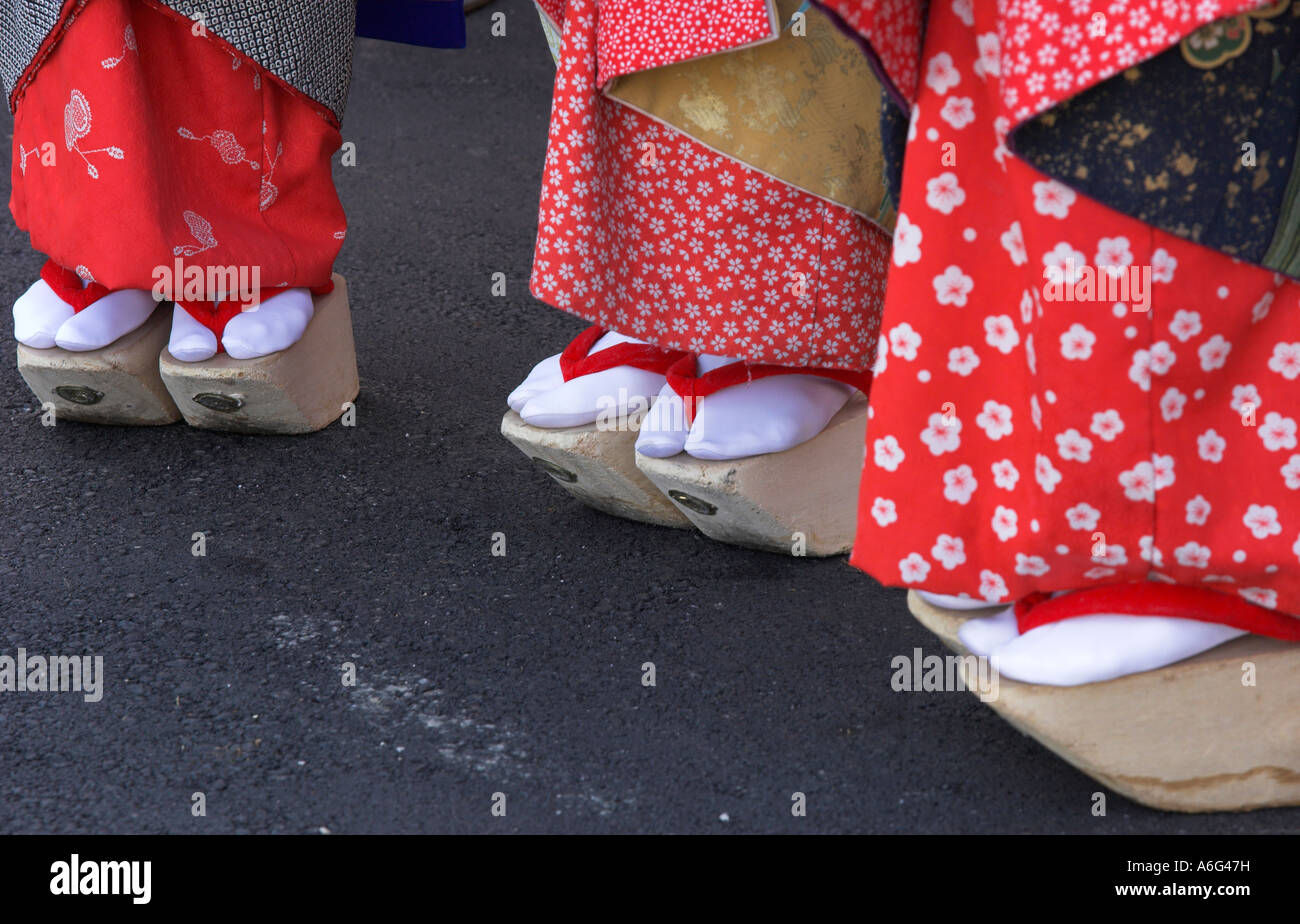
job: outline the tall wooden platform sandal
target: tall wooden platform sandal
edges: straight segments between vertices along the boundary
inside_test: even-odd
[[[850,384],[858,389],[819,435],[786,451],[724,461],[700,460],[684,452],[664,459],[636,454],[636,468],[701,531],[714,540],[778,553],[824,557],[847,553],[852,546],[856,525],[858,487],[864,458],[870,373],[805,369],[734,362],[698,376],[695,357],[686,356],[668,371],[668,383],[683,399],[689,424],[698,401],[720,390],[752,380],[782,374],[816,374]]]
[[[1167,667],[1077,686],[1051,686],[998,678],[995,697],[981,696],[1004,719],[1098,782],[1142,804],[1159,809],[1188,812],[1231,811],[1300,804],[1300,620],[1256,606],[1234,595],[1183,585],[1143,582],[1132,585],[1078,591],[1053,598],[1038,594],[1016,603],[1015,615],[1022,633],[1052,621],[1100,612],[1192,618],[1243,629],[1250,633]],[[987,610],[941,608],[912,590],[907,601],[913,616],[959,655],[968,655],[957,633],[965,619],[987,615]],[[967,689],[978,691],[974,657],[962,664]]]
[[[18,344],[17,361],[19,373],[45,409],[53,408],[56,419],[111,425],[160,425],[174,423],[182,418],[159,375],[158,356],[167,344],[170,328],[170,311],[164,302],[138,327],[102,349],[79,352],[68,351],[56,346],[40,349]],[[109,290],[95,282],[85,285],[79,275],[48,260],[40,275],[58,296],[78,311],[109,294]]]
[[[330,291],[314,296],[314,314],[301,339],[289,348],[257,359],[234,359],[223,352],[202,362],[181,362],[164,349],[156,359],[164,385],[189,425],[204,429],[263,434],[302,434],[320,430],[338,419],[360,392],[346,281],[340,274],[333,274]]]
[[[635,447],[642,414],[631,414],[615,422],[600,421],[582,426],[556,429],[536,427],[525,423],[515,410],[507,411],[501,423],[501,433],[561,487],[588,506],[616,516],[663,526],[689,529],[691,522],[637,469]],[[561,354],[560,363],[564,381],[624,365],[662,374],[687,354],[640,343],[622,343],[591,354],[591,350],[607,331],[595,325],[582,332]]]

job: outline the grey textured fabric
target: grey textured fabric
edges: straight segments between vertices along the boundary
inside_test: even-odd
[[[0,0],[0,78],[3,82],[7,99],[11,96],[15,85],[37,52],[44,39],[57,21],[62,4],[56,0]]]
[[[277,76],[342,118],[350,83],[357,0],[164,0],[166,5],[188,16],[203,15],[207,28]]]
[[[345,106],[350,80],[357,0],[160,0],[163,4],[193,19],[202,16],[204,27],[341,118]],[[8,97],[58,19],[64,0],[0,0],[0,73]]]

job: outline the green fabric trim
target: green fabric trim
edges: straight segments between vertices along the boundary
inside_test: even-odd
[[[1271,244],[1262,261],[1264,266],[1277,272],[1294,277],[1300,277],[1300,143],[1293,155],[1292,171],[1281,204],[1277,226]]]

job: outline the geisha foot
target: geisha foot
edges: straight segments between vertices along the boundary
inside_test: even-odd
[[[1041,626],[1023,634],[1014,632],[1014,617],[1008,627],[1006,614],[984,619],[970,620],[958,635],[972,653],[989,656],[991,665],[1003,676],[1029,683],[1068,686],[1098,682],[1168,666],[1245,634],[1245,630],[1184,618],[1096,614]],[[1013,630],[1010,639],[1006,639],[1008,629]]]
[[[236,313],[225,322],[219,344],[232,359],[255,359],[289,348],[301,339],[314,315],[313,298],[308,289],[299,288],[284,291],[265,300],[253,310]],[[168,348],[173,357],[183,362],[203,362],[217,355],[218,338],[210,327],[200,322],[178,303],[173,310],[172,330]]]
[[[148,321],[156,306],[153,296],[145,290],[125,289],[111,292],[95,284],[82,281],[69,271],[58,270],[72,278],[72,284],[51,286],[47,272],[16,301],[13,307],[15,341],[34,349],[49,349],[55,346],[75,353],[103,349]]]
[[[42,277],[15,302],[13,313],[19,372],[40,401],[43,413],[53,412],[57,419],[116,425],[154,425],[174,422],[180,416],[161,381],[158,357],[166,338],[166,319],[149,291],[130,289],[111,291],[51,262],[42,271]]]
[[[695,412],[688,425],[683,398],[669,385],[664,386],[641,427],[636,447],[640,454],[660,459],[683,452],[703,460],[730,460],[785,451],[818,436],[856,390],[849,384],[813,375],[780,375],[743,382],[720,390],[696,402]],[[699,373],[703,375],[739,360],[707,355],[698,358]]]
[[[217,353],[218,345],[216,334],[209,328],[198,321],[179,305],[174,305],[168,350],[174,358],[183,362],[201,362],[212,358]]]
[[[74,352],[83,352],[102,349],[144,324],[158,306],[150,292],[136,289],[126,289],[112,292],[72,316],[58,330],[55,341],[60,348]]]
[[[158,360],[162,380],[190,427],[247,433],[302,434],[317,431],[354,410],[359,384],[346,283],[335,273],[331,286],[315,297],[305,288],[282,290],[246,312],[239,303],[178,303],[173,310],[169,344]]]
[[[983,609],[1000,605],[967,596],[963,596],[933,593],[922,590],[917,593],[929,603],[935,606],[952,610],[966,610]]]
[[[507,399],[510,407],[501,424],[502,434],[558,485],[588,506],[618,516],[664,526],[687,527],[689,523],[637,468],[634,445],[641,414],[666,381],[667,370],[687,354],[660,348],[593,326],[575,338],[563,352],[540,361]]]
[[[503,420],[502,433],[566,489],[589,505],[626,517],[681,527],[689,520],[711,537],[740,544],[815,556],[843,553],[852,539],[852,502],[861,465],[865,399],[841,415],[856,388],[851,384],[715,356],[696,357],[591,328],[560,355],[541,361],[508,399],[513,411]],[[801,455],[783,455],[779,461],[758,458],[723,470],[676,458],[685,452],[702,461],[745,459],[797,449]],[[648,405],[647,415],[634,425],[631,418]],[[827,442],[813,440],[829,430],[837,430]],[[846,376],[866,387],[865,375]],[[689,415],[683,395],[691,395]]]
[[[1022,633],[1017,616],[1010,607],[988,617],[967,620],[957,633],[963,645],[974,654],[986,656],[1002,675],[1022,682],[1059,686],[1070,686],[1098,682],[1168,666],[1247,633],[1246,629],[1204,619],[1215,614],[1213,609],[1198,611],[1198,619],[1169,614],[1193,611],[1195,600],[1158,602],[1163,592],[1159,585],[1139,588],[1105,588],[1106,599],[1098,599],[1100,589],[1087,592],[1093,599],[1080,598],[1075,615],[1035,626]],[[1255,615],[1248,605],[1217,597],[1201,597],[1209,607],[1219,603]],[[1070,593],[1052,598],[1054,605],[1071,606]],[[1149,606],[1150,599],[1156,599],[1158,606]],[[932,595],[927,595],[928,602],[937,602]]]
[[[943,596],[912,591],[907,602],[915,618],[952,650],[990,657],[997,673],[975,664],[962,666],[964,686],[1009,722],[1106,787],[1153,808],[1195,812],[1237,810],[1300,803],[1300,759],[1293,736],[1278,731],[1292,727],[1300,689],[1300,620],[1233,594],[1194,585],[1139,580],[1048,595],[1035,592],[983,619],[942,605]]]
[[[1013,608],[970,597],[935,593],[919,590],[917,595],[934,607],[959,612],[988,609],[994,606],[1000,606],[999,611],[985,617],[965,620],[960,631],[962,642],[969,650],[978,654],[987,654],[1015,638],[1019,632]]]
[[[39,279],[15,301],[13,308],[14,336],[17,342],[35,349],[49,349],[56,345],[57,332],[67,320],[74,316],[74,308],[56,295],[49,285]]]
[[[506,400],[528,425],[545,428],[571,428],[593,423],[605,413],[621,418],[638,407],[644,408],[663,386],[666,380],[664,374],[628,365],[620,365],[566,377],[562,367],[562,353],[541,360]],[[615,332],[603,333],[587,353],[586,357],[594,357],[606,350],[623,344],[638,345],[644,342]]]
[[[785,367],[757,365],[715,356],[685,357],[668,370],[667,383],[642,424],[637,444],[637,466],[703,533],[719,541],[793,555],[818,557],[841,554],[853,543],[855,505],[867,412],[868,374],[827,370],[817,376]]]

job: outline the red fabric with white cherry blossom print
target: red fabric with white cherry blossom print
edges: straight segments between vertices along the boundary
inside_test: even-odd
[[[110,290],[154,288],[156,268],[227,266],[260,268],[260,288],[326,287],[347,224],[332,181],[330,159],[341,138],[328,113],[284,87],[217,38],[192,35],[190,20],[141,0],[97,0],[81,9],[50,50],[16,102],[10,210],[37,250]],[[220,308],[200,305],[192,310],[203,323],[214,322]]]
[[[602,24],[597,36],[597,84],[602,87],[616,77],[733,49],[775,38],[776,29],[767,0],[728,0],[726,4],[683,0],[599,0],[598,16]]]
[[[563,49],[557,72],[531,288],[539,299],[605,327],[671,349],[723,355],[788,366],[863,369],[872,361],[888,258],[889,236],[861,217],[751,169],[600,94],[596,51],[601,30],[619,28],[593,0],[568,0],[563,25]],[[692,39],[671,54],[696,54]],[[636,4],[617,7],[630,17]]]
[[[567,0],[533,0],[537,5],[543,14],[555,24],[562,24],[564,17],[565,7]]]
[[[775,38],[777,27],[774,7],[766,0],[728,0],[724,3],[689,0],[598,0],[596,7],[601,26],[596,35],[597,85],[603,87],[619,76],[735,49]],[[567,17],[570,0],[535,0],[542,12],[561,30]]]
[[[1208,20],[1261,4],[1234,2],[1114,2],[1107,7],[1112,40],[1087,36],[1088,3],[1011,1],[958,10],[946,0],[931,7],[920,86],[909,139],[868,429],[858,534],[852,561],[885,583],[1000,602],[1044,592],[1151,578],[1208,587],[1290,613],[1300,613],[1300,468],[1296,418],[1300,411],[1300,284],[1165,233],[1081,195],[1019,161],[1002,143],[1012,125],[1087,87],[1117,68],[1156,54]],[[1136,314],[1127,303],[1046,301],[1043,270],[1071,259],[1079,266],[1152,266],[1151,310]],[[943,165],[944,142],[956,142],[957,164]],[[1257,407],[1255,425],[1242,424],[1247,401]]]
[[[1207,22],[1271,5],[1273,0],[1051,0],[931,0],[931,22],[954,18],[967,28],[977,30],[979,71],[998,78],[1000,116],[1021,122],[1163,50]],[[814,0],[867,43],[897,90],[909,102],[915,102],[921,76],[922,0]],[[930,82],[934,69],[943,70],[945,59],[935,59],[936,46],[928,44],[925,56],[925,81]],[[939,100],[947,92],[933,85]]]

